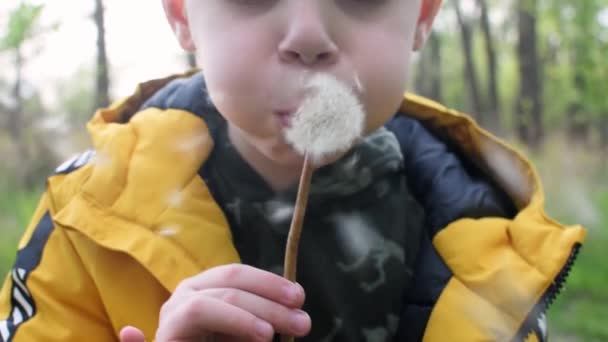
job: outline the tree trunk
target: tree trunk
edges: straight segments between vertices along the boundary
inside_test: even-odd
[[[16,76],[12,91],[12,95],[15,102],[14,107],[9,113],[8,128],[11,138],[18,148],[21,144],[23,126],[21,121],[23,109],[22,86],[22,77],[23,59],[21,50],[18,46],[15,50],[15,68]]]
[[[579,94],[576,99],[569,104],[567,113],[568,115],[566,120],[568,135],[572,141],[585,145],[589,143],[590,129],[591,124],[589,114],[586,110],[587,109],[584,104],[584,101]],[[574,89],[580,94],[585,94],[588,90],[587,83],[584,76],[581,72],[581,68],[576,68],[574,79]],[[574,64],[577,65],[578,58],[574,57]]]
[[[604,163],[608,162],[608,113],[604,113],[600,120],[600,151],[602,160]]]
[[[495,132],[499,133],[503,130],[500,124],[500,101],[498,89],[498,83],[497,62],[496,51],[493,38],[491,31],[491,26],[489,20],[488,8],[486,0],[476,0],[481,11],[481,26],[485,42],[485,48],[487,61],[488,83],[488,89],[489,93],[487,107],[487,113],[483,113],[487,120],[488,128]]]
[[[110,103],[109,90],[109,69],[106,48],[104,14],[104,6],[102,0],[95,0],[94,20],[97,28],[97,60],[96,81],[94,109],[105,107]]]
[[[419,94],[437,101],[441,102],[441,67],[440,42],[436,32],[434,32],[429,38],[427,47],[420,52],[420,57],[416,65],[415,82],[415,91]]]
[[[424,49],[420,51],[415,73],[414,86],[416,93],[417,93],[423,96],[429,96],[429,86],[428,84],[430,71],[429,68],[429,59],[427,55],[428,51]]]
[[[441,38],[438,32],[434,32],[429,38],[430,62],[431,78],[430,93],[430,97],[438,102],[442,102],[442,75],[441,52]]]
[[[22,91],[23,78],[22,74],[24,61],[20,46],[15,48],[15,67],[16,77],[12,92],[15,104],[12,110],[9,110],[8,127],[9,133],[14,146],[15,156],[12,160],[15,164],[16,176],[20,186],[26,186],[29,173],[27,166],[30,158],[26,140],[24,134],[25,123],[23,119],[24,117],[24,103]]]
[[[593,107],[595,107],[594,92],[597,88],[602,88],[602,85],[595,84],[593,75],[598,69],[601,70],[594,60],[594,45],[599,46],[600,41],[596,42],[593,38],[595,34],[592,24],[595,18],[596,12],[593,8],[592,4],[588,2],[577,2],[574,11],[572,45],[570,48],[573,74],[572,85],[577,95],[571,100],[570,107],[574,107],[579,109],[576,113],[569,112],[568,125],[568,131],[571,139],[585,145],[590,143],[594,122],[593,113],[598,109]]]
[[[476,72],[473,51],[472,29],[470,24],[463,16],[460,6],[460,0],[452,0],[453,7],[454,7],[461,33],[462,46],[465,59],[465,78],[467,81],[469,91],[470,103],[472,110],[472,115],[481,122],[485,119],[482,116],[484,109],[483,103],[479,87],[478,77]]]
[[[195,68],[197,67],[196,58],[194,54],[192,53],[187,53],[187,63],[189,68]]]
[[[542,115],[542,85],[540,79],[540,67],[537,46],[537,33],[536,22],[537,0],[518,0],[518,32],[519,37],[517,47],[519,61],[520,87],[516,105],[516,113],[517,131],[519,138],[526,142],[533,148],[538,148],[542,142],[544,134]]]

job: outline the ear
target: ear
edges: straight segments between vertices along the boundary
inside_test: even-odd
[[[183,49],[190,52],[194,52],[196,48],[191,35],[189,23],[186,14],[184,0],[163,0],[163,5],[167,19],[179,42]]]
[[[438,12],[441,6],[442,0],[422,0],[421,9],[416,28],[414,46],[414,50],[420,50],[424,45],[427,39],[431,32],[432,26]]]

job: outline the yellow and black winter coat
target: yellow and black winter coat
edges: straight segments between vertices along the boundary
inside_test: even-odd
[[[193,77],[188,74],[142,83],[133,95],[97,112],[88,125],[94,149],[66,163],[47,181],[47,188],[20,243],[15,264],[0,293],[0,341],[114,341],[123,325],[132,325],[143,329],[148,340],[153,340],[160,308],[180,281],[217,265],[240,262],[226,217],[198,172],[209,156],[214,144],[205,121],[185,108],[174,106],[141,108],[145,102],[175,79]],[[466,116],[418,96],[406,94],[398,114],[388,125],[399,139],[409,169],[420,178],[412,187],[426,211],[442,214],[429,219],[428,240],[422,247],[412,289],[407,296],[401,323],[404,327],[399,340],[432,342],[455,341],[542,341],[546,327],[543,320],[546,307],[559,291],[585,235],[582,226],[565,227],[547,217],[543,210],[543,192],[536,172],[523,156],[479,127]],[[432,153],[449,148],[468,176],[487,180],[503,191],[509,200],[512,213],[499,217],[483,207],[484,198],[479,199],[480,208],[466,199],[444,202],[436,196],[458,190],[465,180],[435,177],[445,164],[433,164]],[[179,147],[197,146],[185,153]]]

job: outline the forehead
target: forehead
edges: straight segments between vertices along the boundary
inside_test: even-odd
[[[324,17],[333,17],[345,15],[357,20],[364,20],[377,19],[384,16],[399,17],[403,20],[410,20],[419,16],[422,3],[426,9],[433,1],[427,0],[305,0],[237,0],[183,0],[187,3],[184,7],[185,13],[191,16],[208,15],[220,13],[233,13],[240,16],[245,15],[259,17],[273,14],[286,16],[305,13],[309,15],[319,11]]]
[[[206,40],[231,33],[261,36],[281,35],[295,28],[316,28],[334,35],[333,39],[339,36],[350,37],[364,35],[388,35],[396,38],[406,36],[414,32],[419,23],[421,0],[186,0],[186,9],[191,31],[202,39]]]

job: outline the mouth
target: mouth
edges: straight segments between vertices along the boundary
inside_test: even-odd
[[[274,111],[275,116],[280,127],[283,128],[287,128],[291,127],[293,117],[295,113],[295,110],[276,110],[278,111]]]

